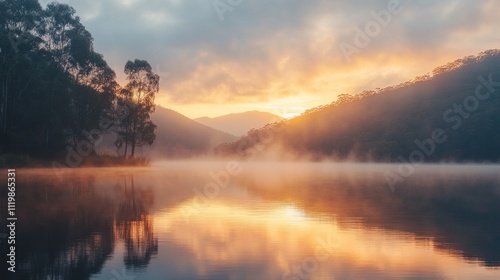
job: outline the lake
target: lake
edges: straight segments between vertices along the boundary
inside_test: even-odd
[[[16,207],[18,219],[16,229],[16,271],[14,279],[104,279],[108,280],[199,279],[211,280],[234,279],[315,279],[500,279],[500,165],[429,165],[417,167],[414,173],[390,187],[386,179],[387,172],[397,173],[398,165],[334,163],[246,163],[185,161],[181,162],[159,162],[148,168],[82,168],[57,173],[50,169],[18,169],[16,175]],[[6,192],[2,191],[1,208],[6,209]]]

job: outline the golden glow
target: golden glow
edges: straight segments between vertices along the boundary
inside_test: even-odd
[[[307,215],[303,210],[291,205],[257,202],[252,204],[230,203],[220,200],[212,200],[201,205],[192,199],[173,209],[155,215],[156,232],[163,232],[168,239],[189,250],[195,255],[197,271],[200,275],[205,275],[209,267],[218,266],[224,267],[236,265],[240,263],[267,261],[269,267],[280,269],[272,273],[286,273],[292,265],[299,265],[306,259],[312,257],[321,258],[317,271],[311,275],[311,279],[323,279],[327,275],[334,275],[336,271],[345,269],[382,271],[388,275],[399,275],[409,268],[426,273],[433,274],[452,279],[458,275],[466,278],[480,271],[486,275],[490,272],[474,263],[464,265],[463,261],[451,254],[435,249],[433,239],[418,240],[412,235],[399,232],[391,232],[378,229],[367,229],[356,223],[340,225],[335,218],[326,219]]]
[[[299,222],[300,221],[306,221],[306,218],[304,210],[297,209],[296,207],[292,206],[288,205],[290,206],[286,206],[281,209],[279,213],[282,213],[284,217],[284,218]]]
[[[159,95],[157,98],[157,104],[174,110],[191,118],[195,118],[207,116],[212,117],[216,117],[233,113],[237,113],[256,110],[258,111],[267,112],[288,119],[299,115],[308,109],[328,103],[334,100],[318,97],[313,97],[308,94],[301,94],[303,95],[281,98],[277,98],[271,101],[248,103],[222,104],[204,104],[200,103],[186,104],[180,104],[172,105],[171,101],[163,95]]]
[[[477,53],[485,49],[495,47],[495,42],[488,42],[484,48],[478,49],[472,45],[467,49],[458,49],[452,45],[448,46],[449,51],[444,53],[429,52],[416,54],[403,50],[398,55],[388,54],[371,54],[368,49],[350,63],[346,63],[342,58],[331,58],[334,60],[297,61],[297,56],[290,54],[277,54],[273,60],[276,64],[275,71],[270,74],[267,69],[260,71],[256,70],[250,72],[237,63],[220,61],[217,65],[210,68],[201,66],[188,80],[176,81],[169,77],[165,78],[160,91],[156,99],[158,104],[175,110],[191,118],[207,116],[211,117],[254,110],[269,112],[285,118],[294,117],[311,108],[331,103],[341,94],[356,94],[366,90],[371,90],[399,84],[430,72],[436,67],[471,54]],[[205,100],[181,101],[172,98],[172,94],[178,94],[182,92],[198,92],[197,88]],[[215,77],[229,75],[232,84],[223,81],[214,82]],[[255,69],[266,68],[266,65],[255,65]],[[213,83],[211,88],[207,88],[204,83]],[[463,34],[455,34],[457,38]],[[303,68],[308,70],[298,71]],[[211,81],[208,77],[214,77]]]

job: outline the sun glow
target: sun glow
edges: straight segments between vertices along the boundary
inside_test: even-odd
[[[416,240],[412,235],[400,232],[388,232],[378,229],[364,228],[358,224],[349,225],[340,223],[335,219],[320,219],[291,204],[267,203],[235,204],[220,200],[212,200],[201,207],[193,199],[182,204],[155,215],[156,232],[165,232],[170,240],[190,250],[194,254],[200,268],[197,274],[207,276],[206,263],[228,266],[240,263],[256,262],[265,259],[282,272],[268,272],[272,274],[286,274],[292,264],[298,264],[313,257],[323,257],[318,270],[313,274],[311,279],[323,279],[348,265],[357,270],[376,269],[381,271],[390,270],[394,273],[409,266],[416,267],[423,273],[442,273],[443,278],[452,277],[444,271],[458,271],[471,275],[483,269],[473,263],[465,267],[452,255],[436,249],[432,240]],[[258,244],[277,244],[271,248],[259,247]],[[206,262],[201,266],[198,262]]]
[[[286,113],[281,116],[286,119],[291,119],[300,115],[299,113]]]
[[[280,209],[279,213],[282,213],[284,217],[292,220],[299,221],[304,221],[306,220],[306,216],[304,210],[302,210],[290,205],[291,206],[286,206],[282,209]]]

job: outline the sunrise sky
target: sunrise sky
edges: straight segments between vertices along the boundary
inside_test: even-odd
[[[500,1],[453,0],[381,0],[371,1],[349,0],[95,0],[59,0],[74,7],[87,29],[93,34],[96,51],[102,54],[117,74],[119,82],[124,85],[123,67],[128,59],[147,59],[161,77],[161,90],[156,99],[158,104],[175,110],[189,117],[214,116],[253,110],[265,111],[286,117],[292,116],[312,107],[332,102],[338,94],[358,92],[399,83],[430,71],[435,67],[463,56],[475,54],[487,49],[500,48],[500,27],[498,14]],[[349,58],[346,50],[354,51]]]

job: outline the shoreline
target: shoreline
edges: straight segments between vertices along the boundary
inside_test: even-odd
[[[0,155],[0,169],[9,168],[51,168],[55,167],[60,168],[77,168],[100,167],[146,167],[151,165],[149,159],[141,157],[133,158],[124,158],[120,156],[107,155],[107,154],[94,155],[86,157],[76,166],[68,166],[64,164],[66,161],[62,158],[55,158],[51,159],[47,158],[37,158],[26,155],[10,153]]]

